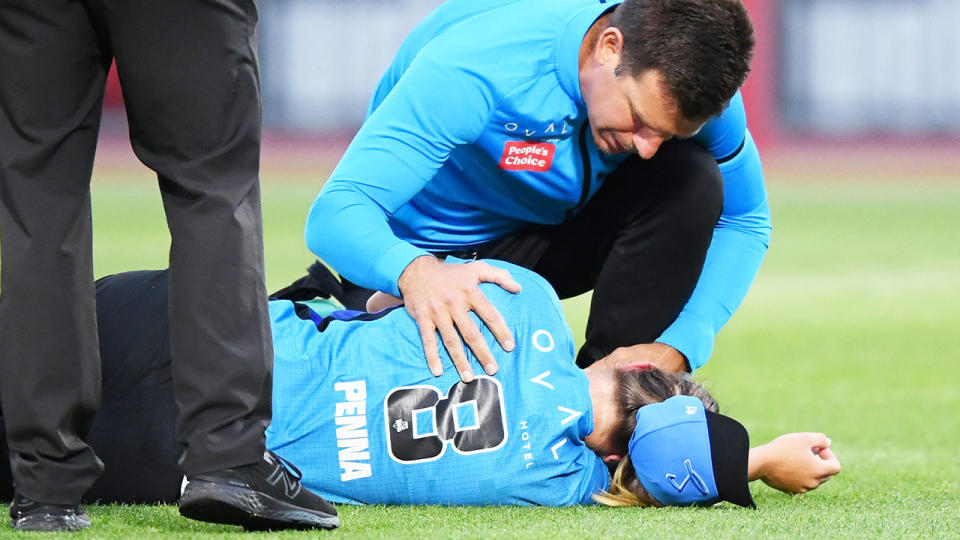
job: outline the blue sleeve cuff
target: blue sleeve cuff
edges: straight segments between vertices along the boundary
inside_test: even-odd
[[[676,349],[685,356],[692,371],[697,370],[705,364],[711,355],[715,336],[712,328],[707,324],[686,313],[682,313],[674,322],[655,342],[667,344]]]
[[[372,287],[399,297],[400,293],[398,283],[399,278],[407,266],[415,259],[421,256],[430,255],[428,252],[405,242],[400,242],[391,247],[381,256],[376,264],[374,275],[380,278],[381,276],[387,280],[376,284]]]

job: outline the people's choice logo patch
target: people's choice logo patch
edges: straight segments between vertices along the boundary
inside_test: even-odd
[[[555,145],[551,143],[541,142],[507,141],[504,150],[499,166],[503,170],[545,172],[551,168],[555,152]]]

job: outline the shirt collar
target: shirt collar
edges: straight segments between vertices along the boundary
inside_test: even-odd
[[[577,12],[559,34],[555,55],[555,65],[561,87],[576,103],[580,107],[584,106],[579,83],[579,53],[584,38],[591,25],[605,12],[619,4],[622,0],[595,0],[597,4],[591,4]]]

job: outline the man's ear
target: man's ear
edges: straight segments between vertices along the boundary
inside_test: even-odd
[[[615,66],[619,64],[623,49],[623,43],[624,39],[621,31],[615,27],[607,27],[601,34],[597,42],[597,59],[604,65],[611,63]]]
[[[609,453],[611,454],[606,454],[602,456],[604,463],[609,466],[616,466],[623,458],[621,454]]]

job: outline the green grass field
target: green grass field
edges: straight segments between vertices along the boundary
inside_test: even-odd
[[[609,537],[734,537],[753,536],[960,537],[960,308],[960,177],[931,179],[887,178],[874,181],[772,174],[768,178],[775,228],[770,252],[745,303],[718,339],[712,361],[695,376],[713,390],[725,412],[742,420],[756,444],[785,431],[825,431],[844,466],[842,473],[811,494],[791,497],[756,483],[752,487],[760,511],[743,510],[727,505],[706,509],[340,507],[343,526],[331,534],[340,537],[480,538]],[[98,170],[94,186],[96,275],[130,269],[163,267],[169,243],[156,189],[147,172]],[[302,221],[324,174],[267,172],[263,175],[268,287],[275,290],[301,275],[312,259],[302,243]],[[178,518],[175,507],[90,506],[94,528],[73,538],[203,538],[235,534],[239,529],[201,524]],[[588,299],[578,298],[564,303],[575,334],[582,335]],[[293,537],[296,532],[268,536]]]

